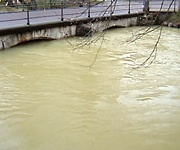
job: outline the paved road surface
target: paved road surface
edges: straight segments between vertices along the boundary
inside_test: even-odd
[[[90,8],[90,17],[103,16],[109,16],[114,9],[113,14],[113,15],[128,14],[129,12],[129,5],[128,1],[117,1],[116,6],[115,8],[108,6],[111,4],[111,0],[107,0],[103,2]],[[30,24],[38,24],[50,22],[59,21],[61,20],[61,9],[50,9],[46,10],[32,11],[29,12],[30,20]],[[23,26],[27,25],[27,13],[25,10],[24,12],[8,13],[0,13],[0,29],[6,28],[10,28],[19,26]],[[64,20],[70,20],[82,18],[87,18],[88,16],[88,6],[84,6],[84,7],[71,8],[67,8],[63,9],[63,16]],[[140,1],[133,1],[131,0],[130,13],[135,13],[142,12],[143,10],[143,1],[139,0]],[[150,2],[150,10],[159,10],[159,9],[161,5],[161,1],[159,0],[155,0]],[[171,1],[169,0],[165,0],[165,2],[163,6],[163,10],[167,10],[168,7]],[[174,8],[174,3],[171,8],[172,11]],[[113,7],[115,3],[116,2],[113,2]]]

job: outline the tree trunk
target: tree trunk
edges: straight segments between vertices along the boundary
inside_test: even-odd
[[[6,1],[6,6],[13,6],[13,1],[11,0],[6,0],[5,3]]]

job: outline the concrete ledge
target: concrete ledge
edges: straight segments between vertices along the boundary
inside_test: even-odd
[[[51,28],[60,27],[70,26],[70,25],[87,24],[89,22],[93,23],[95,22],[108,20],[110,19],[115,20],[129,18],[136,17],[142,15],[144,15],[144,13],[135,13],[133,14],[119,15],[99,17],[90,18],[80,19],[75,19],[68,21],[59,21],[47,23],[47,22],[45,23],[35,24],[19,26],[18,27],[6,28],[0,29],[0,36],[5,35],[16,34],[20,34],[28,32],[31,32],[35,30],[39,30]]]
[[[97,32],[101,32],[109,28],[114,27],[121,27],[136,26],[137,24],[137,18],[145,14],[143,13],[135,13],[137,14],[120,15],[104,17],[99,17],[91,18],[81,19],[66,21],[60,21],[48,23],[22,26],[10,28],[5,28],[0,30],[0,49],[6,49],[21,43],[33,40],[42,39],[59,39],[67,37],[77,36],[78,31],[81,26],[85,25],[89,27],[89,31],[93,31],[90,33]]]

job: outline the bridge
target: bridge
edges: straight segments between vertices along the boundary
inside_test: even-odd
[[[24,5],[22,11],[14,12],[0,12],[0,49],[5,49],[26,41],[40,39],[58,39],[71,36],[77,36],[77,29],[86,29],[91,32],[95,32],[102,31],[113,26],[128,26],[137,25],[138,21],[138,17],[144,15],[144,0],[138,0],[132,1],[133,0],[125,1],[109,0],[94,4],[88,3],[83,6],[79,7],[69,7],[67,9],[63,3],[61,3],[60,8],[50,9],[45,7],[41,7],[41,9],[31,10],[29,5]],[[173,1],[169,0],[165,0],[162,4],[162,0],[151,0],[148,9],[151,11],[169,11],[173,12],[177,11],[178,7],[176,0]]]

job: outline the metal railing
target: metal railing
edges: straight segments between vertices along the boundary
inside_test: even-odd
[[[161,8],[161,11],[174,11],[174,12],[178,11],[178,7],[177,2],[179,0],[163,0],[165,1],[161,0],[163,1],[151,0],[150,2],[150,6],[149,6],[151,11],[159,11]]]
[[[143,1],[132,1],[132,0],[117,2],[113,0],[109,1],[111,2],[106,2],[106,1],[99,4],[91,4],[90,2],[79,5],[71,5],[68,3],[56,3],[56,5],[48,4],[43,5],[40,3],[33,4],[33,5],[29,3],[26,4],[16,5],[12,7],[12,10],[17,10],[15,11],[5,12],[1,12],[0,15],[0,28],[2,28],[8,26],[8,24],[12,25],[13,23],[19,25],[23,25],[27,24],[28,25],[32,24],[48,22],[57,21],[65,21],[74,19],[85,18],[101,16],[107,16],[125,14],[136,13],[143,12]],[[154,11],[158,11],[161,7],[163,11],[167,11],[170,8],[171,11],[175,11],[177,10],[176,1],[177,0],[175,0],[171,5],[170,0],[165,0],[162,6],[161,5],[161,1],[153,0],[151,0],[149,6],[150,10]],[[2,8],[8,6],[0,6]]]

